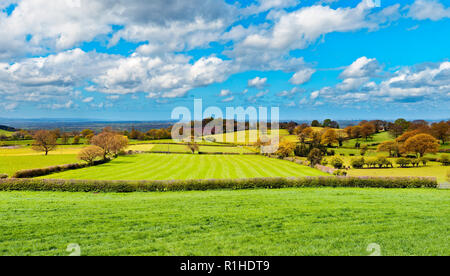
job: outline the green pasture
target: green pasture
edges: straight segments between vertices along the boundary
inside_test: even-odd
[[[354,148],[356,143],[361,143],[359,144],[363,145],[380,144],[386,141],[393,140],[395,139],[388,133],[390,132],[384,132],[376,134],[375,134],[372,139],[370,139],[366,140],[361,138],[359,139],[352,139],[344,142],[343,146],[349,148],[347,147],[351,147]]]
[[[63,154],[61,155],[51,155],[47,156],[41,155],[25,155],[13,156],[15,155],[7,156],[0,156],[0,174],[4,173],[12,176],[15,172],[20,170],[42,168],[58,165],[78,163],[77,155],[73,154]]]
[[[450,218],[448,208],[450,204],[450,190],[418,189],[409,190],[387,189],[322,188],[318,189],[299,189],[190,192],[113,194],[42,192],[0,192],[0,199],[0,255],[51,255],[68,256],[67,246],[74,243],[79,245],[83,256],[96,255],[109,255],[232,256],[350,255],[367,256],[371,253],[367,251],[368,244],[379,244],[383,256],[398,255],[416,256],[421,255],[450,255]]]
[[[233,155],[219,155],[167,154],[143,154],[120,157],[107,164],[93,167],[59,173],[43,177],[53,179],[88,179],[111,180],[163,180],[186,179],[229,179],[244,178],[267,177],[293,177],[327,175],[317,170],[303,166],[298,165],[292,162],[259,156]]]

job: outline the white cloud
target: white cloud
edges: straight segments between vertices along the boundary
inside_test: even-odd
[[[450,18],[450,8],[445,8],[443,4],[436,0],[416,0],[410,8],[408,16],[414,19],[420,20],[424,20],[429,19],[435,21],[440,20],[446,18]]]
[[[231,102],[234,101],[235,97],[233,96],[227,98],[221,101],[225,103],[227,102]]]
[[[227,27],[236,15],[236,8],[222,1],[208,0],[194,0],[190,1],[174,0],[170,3],[164,0],[154,0],[150,1],[134,0],[68,0],[64,1],[32,0],[21,0],[10,16],[0,12],[0,58],[22,55],[29,53],[38,54],[47,52],[51,49],[60,51],[71,48],[85,41],[91,41],[98,37],[108,40],[107,35],[114,33],[111,43],[116,43],[121,37],[133,41],[153,41],[159,43],[158,47],[164,46],[171,50],[171,45],[179,41],[187,47],[206,45],[209,39],[215,40],[222,29]],[[121,30],[115,33],[113,26],[122,26]]]
[[[263,78],[257,77],[248,81],[248,87],[252,88],[256,88],[260,89],[264,88],[267,84],[267,78]]]
[[[83,99],[84,104],[85,103],[89,103],[93,101],[95,99],[93,97],[90,97]]]
[[[297,85],[301,85],[306,83],[310,80],[312,76],[316,71],[316,70],[308,68],[306,69],[301,70],[297,72],[296,72],[290,80],[291,83]]]
[[[360,58],[359,58],[344,70],[344,72],[340,75],[342,79],[343,78],[355,78],[372,77],[377,75],[382,69],[380,65],[376,59],[370,59],[366,57],[362,57]]]
[[[257,3],[251,5],[243,10],[242,13],[247,14],[256,14],[270,10],[276,8],[274,9],[279,9],[292,7],[297,5],[301,2],[298,0],[257,0]]]
[[[233,93],[229,90],[226,89],[222,90],[221,89],[220,96],[222,97],[226,97],[231,95]]]
[[[68,109],[72,107],[73,107],[74,103],[73,101],[69,101],[65,103],[56,103],[51,105],[51,108],[54,109]]]
[[[388,77],[385,76],[383,81],[378,84],[368,78],[349,78],[334,87],[325,87],[311,94],[311,99],[314,100],[320,99],[325,101],[339,104],[354,103],[368,101],[375,105],[377,102],[410,103],[422,102],[426,101],[446,103],[450,100],[448,96],[450,89],[450,62],[445,61],[441,63],[416,65],[412,67],[402,67]]]
[[[281,92],[276,95],[279,97],[290,97],[294,96],[299,93],[303,91],[304,90],[299,89],[296,87],[295,87],[290,90],[286,90]]]
[[[228,78],[232,69],[229,62],[213,56],[201,58],[192,64],[189,63],[190,58],[182,55],[167,55],[163,58],[159,57],[153,58],[136,55],[118,60],[115,65],[92,81],[96,84],[90,89],[105,93],[116,94],[129,94],[141,92],[149,93],[149,97],[154,98],[175,98],[184,96],[191,89],[198,87],[206,86],[217,82],[221,82]]]

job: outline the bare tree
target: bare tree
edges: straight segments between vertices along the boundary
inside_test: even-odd
[[[94,163],[95,159],[99,158],[103,156],[103,149],[97,146],[90,146],[84,149],[79,152],[78,157],[79,159],[86,162],[90,165],[91,165]]]
[[[33,150],[38,151],[45,152],[46,157],[47,156],[49,151],[51,151],[55,149],[57,145],[57,138],[53,132],[46,130],[40,130],[35,133],[35,134],[33,138],[34,140],[32,147]]]
[[[103,159],[107,159],[108,154],[109,155],[113,155],[117,156],[117,155],[120,151],[125,149],[128,145],[128,141],[127,137],[121,135],[113,132],[103,132],[98,135],[93,137],[91,140],[91,144],[99,147],[103,149]]]

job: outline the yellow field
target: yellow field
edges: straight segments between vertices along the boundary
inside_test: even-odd
[[[406,177],[436,177],[439,182],[445,182],[447,174],[450,168],[443,166],[439,163],[431,162],[426,167],[410,168],[400,168],[378,169],[352,169],[348,172],[350,176],[369,176]]]
[[[204,137],[204,139],[215,139],[216,142],[221,142],[237,144],[243,145],[247,145],[255,143],[260,137],[260,134],[258,130],[247,130],[245,131],[241,131],[225,134],[220,134],[212,135]],[[291,140],[296,138],[290,136],[288,131],[280,128],[279,132],[280,140],[284,137],[289,137],[290,141]],[[270,139],[274,134],[269,130],[267,134]]]

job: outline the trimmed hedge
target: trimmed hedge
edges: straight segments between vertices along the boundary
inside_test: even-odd
[[[91,166],[88,164],[82,164],[76,163],[74,164],[68,164],[55,166],[44,168],[33,169],[17,171],[12,177],[13,178],[30,178],[44,176],[55,173],[84,168]],[[93,166],[104,164],[110,161],[111,160],[100,160],[94,162]]]
[[[30,179],[8,179],[0,180],[0,191],[50,191],[73,192],[116,192],[120,193],[133,192],[156,192],[179,191],[192,191],[196,190],[200,191],[224,189],[233,189],[233,190],[262,188],[269,189],[312,187],[345,187],[368,188],[437,188],[438,186],[436,178],[405,177],[401,178],[377,177],[331,177],[278,178],[231,179],[191,180],[153,181],[110,181],[88,180],[52,180]]]

